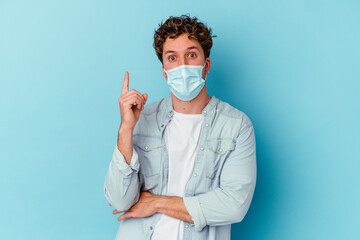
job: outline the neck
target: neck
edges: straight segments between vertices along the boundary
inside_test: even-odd
[[[199,95],[192,100],[188,101],[183,101],[179,99],[172,94],[171,93],[173,107],[175,111],[180,113],[187,114],[201,114],[206,105],[208,104],[211,99],[206,90],[206,86],[205,85],[201,91],[200,91]]]

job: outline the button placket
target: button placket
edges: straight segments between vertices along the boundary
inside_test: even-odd
[[[200,147],[200,151],[204,151],[204,147]],[[210,125],[207,123],[205,123],[205,127],[208,127]],[[203,112],[205,115],[207,111],[205,110],[203,110]],[[206,120],[206,117],[203,119]]]
[[[210,117],[206,110],[202,110],[203,118],[203,123],[198,144],[199,144],[199,148],[197,148],[201,151],[196,156],[196,157],[194,165],[193,170],[197,169],[199,164],[201,164],[204,153],[207,137],[208,137],[210,128],[209,129],[210,123],[214,117],[212,114]],[[189,181],[185,189],[185,195],[191,196],[195,194],[197,190],[197,187],[195,183],[196,181],[200,179],[196,177],[199,175],[194,171],[192,174],[193,178],[192,176],[193,181]],[[188,225],[183,227],[187,228],[194,225],[191,225],[187,224]]]

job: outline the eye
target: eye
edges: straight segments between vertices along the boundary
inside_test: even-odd
[[[189,53],[188,56],[190,58],[195,58],[197,55],[194,53]]]
[[[175,61],[176,59],[177,58],[173,55],[172,55],[168,57],[169,61]]]

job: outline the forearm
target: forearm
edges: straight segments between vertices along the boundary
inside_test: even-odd
[[[133,143],[132,145],[133,130],[129,128],[125,127],[121,125],[119,131],[117,143],[117,147],[124,157],[127,164],[130,165],[133,152]]]
[[[179,219],[183,221],[193,223],[193,221],[184,204],[183,198],[179,197],[171,196],[158,196],[158,200],[157,200],[155,205],[157,213],[158,212],[164,214],[171,217]]]

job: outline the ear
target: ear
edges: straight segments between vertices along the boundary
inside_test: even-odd
[[[163,75],[165,78],[166,79],[167,79],[167,75],[164,68],[164,65],[162,65],[162,71]]]
[[[206,59],[206,64],[205,69],[206,69],[205,73],[208,74],[210,70],[211,66],[211,61],[209,57],[207,58]]]
[[[211,66],[211,62],[210,58],[206,58],[205,63],[206,61],[205,66],[202,73],[202,78],[206,80],[206,77],[209,72]]]

